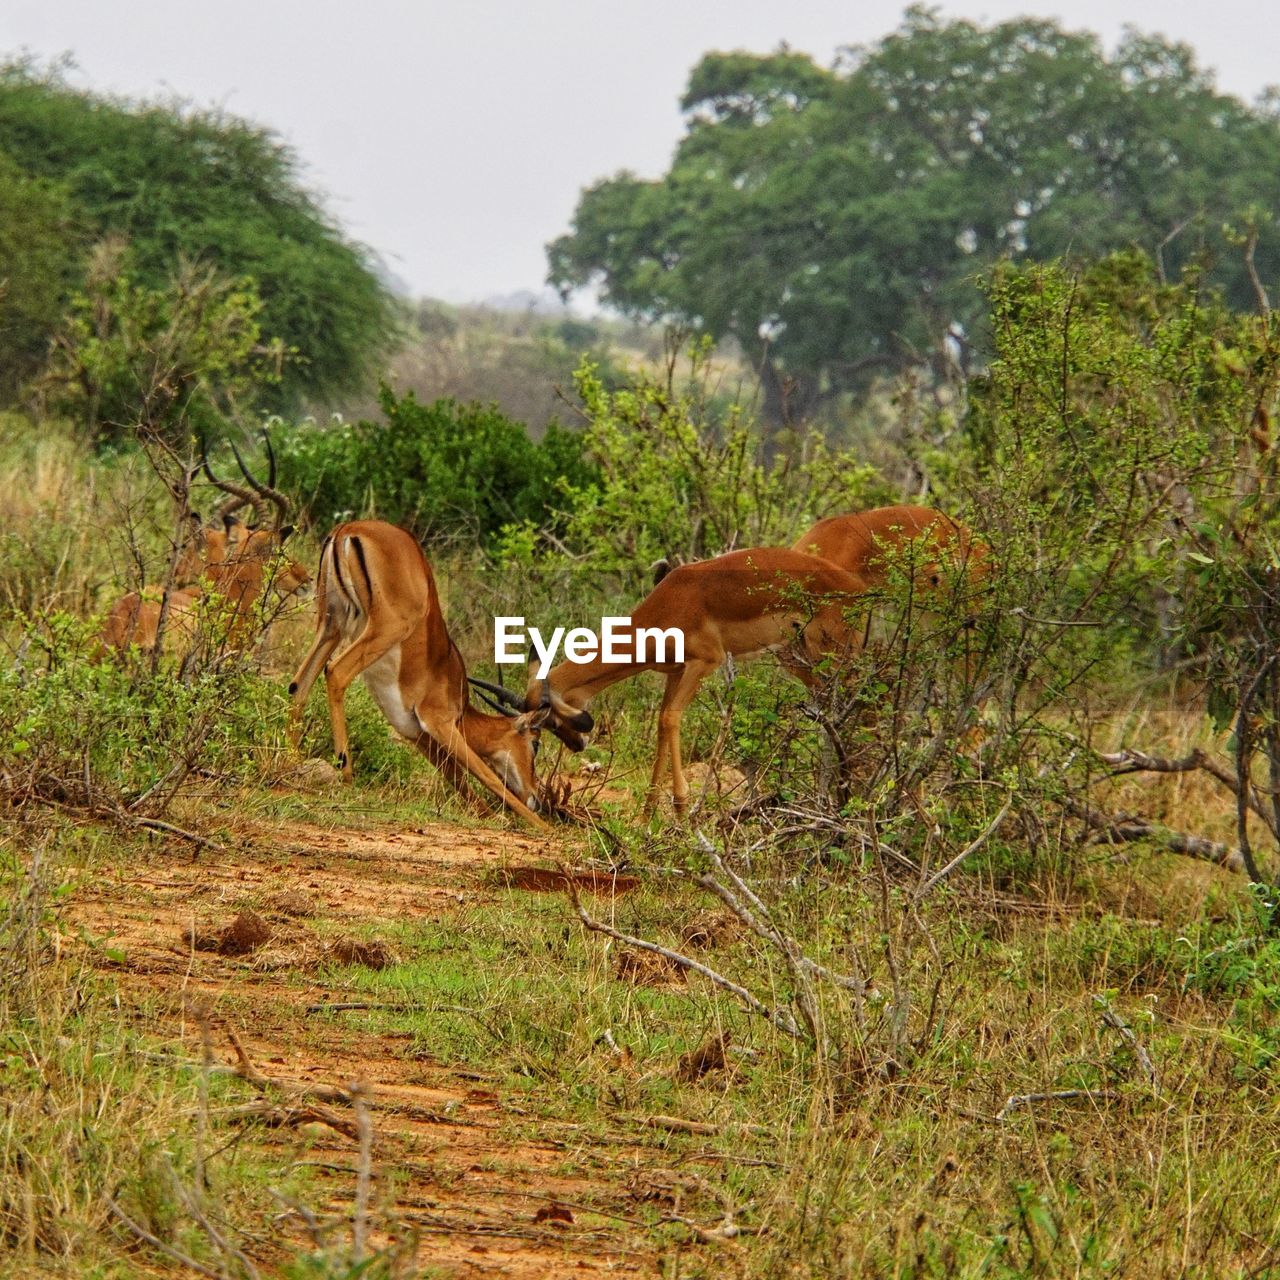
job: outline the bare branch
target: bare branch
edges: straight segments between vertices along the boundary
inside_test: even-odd
[[[1119,1096],[1109,1091],[1081,1089],[1067,1089],[1053,1091],[1009,1096],[1003,1105],[993,1118],[997,1121],[1004,1121],[1010,1112],[1040,1102],[1085,1099],[1098,1102],[1113,1101]]]
[[[1142,817],[1121,814],[1112,815],[1072,800],[1067,800],[1064,805],[1067,812],[1085,822],[1104,842],[1114,844],[1147,840],[1167,850],[1212,863],[1236,874],[1244,874],[1247,870],[1241,851],[1197,835],[1170,831]]]
[[[1102,995],[1094,995],[1091,999],[1100,1012],[1103,1022],[1117,1032],[1133,1052],[1140,1068],[1154,1089],[1158,1090],[1157,1073],[1153,1062],[1147,1050],[1138,1041],[1134,1032],[1114,1010]]]
[[[591,931],[600,933],[632,947],[659,955],[683,968],[701,975],[733,995],[748,1009],[762,1016],[785,1034],[798,1039],[804,1038],[800,1027],[791,1013],[784,1009],[771,1009],[749,991],[708,967],[680,953],[651,942],[625,934],[591,917],[583,906],[571,877],[565,871],[565,887],[584,926]]]
[[[964,849],[923,883],[916,892],[916,898],[922,897],[970,856],[984,845],[998,830],[1003,823],[1012,805],[1011,797],[1005,803],[991,823]]]

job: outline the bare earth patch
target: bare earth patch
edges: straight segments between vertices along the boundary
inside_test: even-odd
[[[544,890],[562,888],[564,876],[524,865],[555,852],[531,837],[495,830],[467,830],[441,825],[410,831],[244,823],[237,826],[233,858],[171,851],[105,871],[77,893],[71,915],[91,936],[110,940],[91,954],[113,974],[136,1022],[188,1060],[201,1057],[200,1017],[209,1019],[219,1058],[234,1067],[233,1032],[256,1073],[306,1086],[363,1084],[370,1094],[374,1141],[374,1200],[394,1201],[392,1216],[419,1237],[418,1260],[449,1276],[563,1277],[588,1275],[657,1276],[662,1243],[643,1221],[647,1210],[634,1194],[639,1170],[664,1165],[663,1140],[649,1133],[592,1135],[579,1126],[530,1113],[530,1095],[507,1099],[499,1081],[412,1054],[409,1035],[368,1035],[343,1022],[341,996],[305,976],[323,962],[377,965],[394,961],[386,946],[348,937],[381,923],[437,918],[443,911],[496,896],[505,884]],[[316,1210],[350,1213],[357,1142],[324,1122],[254,1128],[250,1141],[276,1157],[313,1164],[329,1202]],[[579,887],[608,893],[635,887],[592,872],[582,872]],[[286,1259],[268,1251],[259,1261],[269,1271]],[[319,1107],[294,1115],[294,1121],[325,1113]]]

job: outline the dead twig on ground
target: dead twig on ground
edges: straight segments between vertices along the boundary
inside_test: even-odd
[[[1169,773],[1205,772],[1238,799],[1242,790],[1241,780],[1234,774],[1200,748],[1193,748],[1187,755],[1180,757],[1157,757],[1133,748],[1125,747],[1116,752],[1101,753],[1099,758],[1112,768],[1107,777],[1118,777],[1140,772]],[[1248,809],[1270,827],[1274,818],[1264,803],[1264,793],[1256,785],[1250,783],[1246,799]]]
[[[732,1124],[724,1125],[707,1122],[688,1120],[683,1118],[664,1115],[649,1115],[647,1116],[626,1116],[620,1117],[639,1124],[646,1128],[660,1129],[669,1132],[684,1133],[702,1136],[716,1136],[728,1131],[762,1137],[776,1137],[776,1132],[764,1126]]]
[[[222,1280],[222,1274],[198,1262],[160,1239],[133,1220],[118,1204],[112,1197],[108,1196],[106,1200],[107,1207],[115,1216],[134,1236],[174,1261],[198,1274],[209,1277],[213,1280]]]
[[[998,1122],[1003,1122],[1012,1111],[1030,1106],[1042,1102],[1079,1100],[1083,1099],[1098,1102],[1113,1101],[1119,1096],[1111,1091],[1083,1089],[1067,1089],[1044,1092],[1009,1095],[1000,1109],[992,1118]]]
[[[1116,844],[1147,840],[1169,851],[1209,862],[1235,874],[1244,874],[1246,869],[1244,856],[1240,850],[1193,834],[1171,831],[1143,817],[1125,814],[1110,814],[1069,798],[1063,803],[1067,813],[1082,820],[1105,843]]]
[[[216,1113],[219,1118],[230,1121],[252,1120],[270,1127],[290,1127],[311,1123],[322,1124],[349,1138],[358,1139],[359,1133],[357,1126],[329,1108],[313,1103],[293,1104],[272,1102],[266,1099],[221,1109]]]
[[[624,944],[662,957],[683,969],[700,974],[716,985],[730,993],[747,1009],[763,1017],[786,1035],[799,1039],[804,1038],[804,1032],[789,1010],[769,1007],[745,988],[705,965],[685,955],[655,943],[625,934],[602,922],[594,919],[586,910],[571,878],[566,875],[565,887],[581,921],[588,930],[600,933]]]
[[[313,1099],[350,1105],[352,1101],[351,1093],[337,1086],[310,1083],[284,1078],[267,1077],[253,1063],[235,1031],[228,1027],[227,1034],[237,1058],[237,1065],[230,1069],[231,1073],[262,1090],[275,1089],[294,1100]]]
[[[1158,1092],[1157,1073],[1153,1062],[1146,1048],[1139,1043],[1134,1032],[1115,1011],[1103,996],[1094,994],[1092,998],[1094,1005],[1099,1009],[1103,1022],[1114,1030],[1131,1049],[1140,1068],[1154,1089]]]

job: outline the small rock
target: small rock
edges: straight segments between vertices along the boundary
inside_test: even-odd
[[[282,781],[300,790],[321,790],[336,786],[341,782],[342,776],[339,770],[329,761],[319,758],[314,758],[303,762],[283,776]]]

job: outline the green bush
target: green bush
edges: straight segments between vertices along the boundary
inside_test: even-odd
[[[96,626],[56,612],[41,619],[19,619],[25,631],[20,661],[0,667],[0,767],[6,800],[16,806],[35,799],[110,811],[125,807],[156,816],[188,776],[203,769],[243,778],[260,776],[267,755],[284,748],[286,700],[282,690],[241,663],[218,663],[183,679],[168,663],[153,675],[145,665],[93,661]]]
[[[345,519],[372,515],[409,529],[431,544],[490,542],[507,525],[555,525],[566,488],[589,485],[594,471],[584,458],[580,437],[552,424],[541,442],[532,441],[522,425],[504,416],[496,407],[444,399],[422,404],[411,391],[400,398],[384,386],[379,398],[385,420],[338,423],[326,428],[304,425],[279,429],[275,435],[285,489],[299,496],[314,523],[325,528]]]
[[[44,69],[21,59],[0,65],[0,148],[6,152],[5,181],[18,193],[0,197],[0,215],[18,219],[0,233],[0,249],[14,251],[21,281],[36,280],[9,304],[26,308],[22,343],[29,351],[42,349],[56,315],[49,306],[50,288],[62,289],[83,276],[85,247],[98,240],[126,236],[135,256],[138,286],[161,290],[183,260],[211,265],[227,278],[253,278],[263,305],[262,328],[298,353],[271,390],[273,408],[283,408],[313,397],[362,388],[394,325],[393,306],[365,250],[347,239],[301,182],[297,157],[273,132],[215,109],[197,110],[168,103],[137,103],[82,91],[69,84],[58,68]],[[51,227],[66,223],[67,235],[51,235]],[[13,272],[0,260],[0,279]]]

